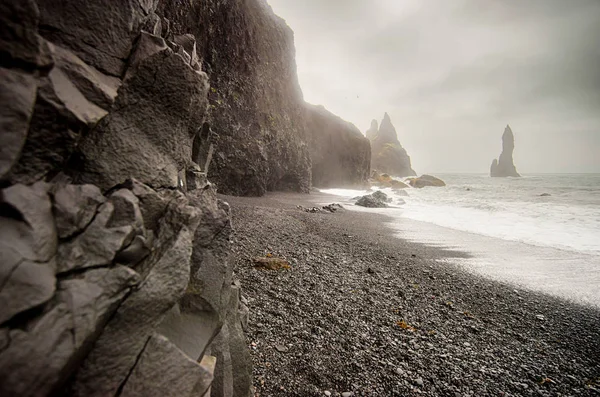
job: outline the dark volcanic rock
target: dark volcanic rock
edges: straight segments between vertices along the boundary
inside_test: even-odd
[[[511,128],[507,124],[507,126],[502,137],[502,152],[499,159],[494,159],[491,166],[490,173],[492,177],[520,177],[520,175],[517,171],[513,161],[514,141],[514,135]]]
[[[259,196],[270,190],[291,190],[308,192],[311,180],[309,149],[304,138],[304,103],[296,72],[293,33],[283,20],[275,15],[265,0],[255,0],[238,2],[162,0],[157,11],[169,20],[171,30],[176,35],[190,33],[197,38],[197,49],[203,68],[209,75],[211,87],[209,95],[210,106],[206,123],[215,136],[216,149],[209,172],[210,179],[216,183],[221,193]]]
[[[417,175],[411,166],[411,161],[406,151],[399,142],[396,131],[389,116],[386,112],[384,118],[375,134],[377,124],[375,120],[372,122],[371,127],[367,132],[367,136],[371,141],[371,168],[378,171],[401,177]]]
[[[371,208],[385,208],[389,207],[387,203],[391,201],[386,194],[380,191],[377,191],[372,194],[363,196],[357,199],[355,205]]]
[[[213,387],[227,396],[250,396],[251,368],[241,322],[247,323],[248,311],[240,302],[239,285],[233,285],[232,265],[229,261],[231,225],[228,205],[216,199],[216,192],[193,155],[207,146],[203,132],[209,91],[207,75],[201,71],[194,35],[168,35],[169,23],[154,12],[160,1],[52,1],[9,0],[0,3],[0,127],[3,140],[0,150],[0,301],[0,396],[133,396],[142,395],[181,396],[204,395],[215,373]],[[238,31],[234,20],[226,20],[221,31]],[[224,60],[235,55],[227,48],[217,48]],[[243,16],[252,19],[258,16],[243,8]],[[293,164],[280,158],[284,168]]]
[[[361,186],[366,185],[370,172],[370,146],[369,142],[354,125],[341,119],[328,111],[324,107],[307,104],[306,129],[312,162],[312,184],[318,187]]]

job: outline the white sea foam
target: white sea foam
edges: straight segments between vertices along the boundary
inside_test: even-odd
[[[407,203],[399,207],[402,211],[391,211],[390,215],[399,216],[430,223],[448,228],[512,241],[516,241],[539,246],[551,247],[600,255],[600,175],[564,175],[532,176],[519,179],[500,179],[479,175],[441,175],[449,185],[443,188],[407,189],[409,197],[397,196],[389,189],[381,189],[394,198],[393,203],[397,202],[397,198],[401,198]],[[349,198],[367,193],[366,191],[337,189],[330,189],[323,192]],[[551,196],[541,197],[545,192]]]
[[[368,209],[353,207],[360,210],[382,213],[393,218],[390,226],[400,237],[414,241],[469,252],[474,256],[468,259],[450,258],[451,262],[471,271],[502,281],[600,307],[600,179],[600,175],[538,175],[521,178],[490,178],[484,175],[440,175],[449,185],[443,188],[406,189],[410,197],[398,196],[390,189],[381,189],[393,198],[392,204],[400,197],[407,202],[403,205],[394,205],[386,209]],[[357,190],[329,189],[322,192],[337,195],[344,204],[352,206],[352,198],[370,192]],[[544,193],[551,195],[542,197]]]

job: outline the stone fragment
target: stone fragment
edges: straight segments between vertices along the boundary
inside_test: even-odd
[[[2,145],[0,145],[0,180],[8,173],[19,158],[27,137],[30,122],[33,112],[36,97],[37,87],[37,80],[33,75],[14,69],[0,68],[0,109],[0,131],[2,131]]]
[[[232,285],[226,315],[226,321],[221,331],[211,345],[211,352],[217,359],[217,365],[215,369],[215,375],[211,392],[211,397],[230,396],[248,397],[252,395],[251,387],[252,365],[250,356],[246,343],[238,313],[239,297],[239,287]]]
[[[127,73],[125,79],[129,78],[135,74],[135,70],[141,62],[151,56],[168,49],[168,47],[164,39],[158,35],[151,34],[147,32],[142,31],[139,37],[135,48],[130,58]]]
[[[82,124],[92,127],[100,120],[108,114],[108,112],[88,100],[78,89],[64,72],[59,68],[54,67],[48,75],[50,84],[46,84],[41,87],[42,92],[46,95],[48,100],[51,100],[59,110],[78,120]]]
[[[139,289],[132,293],[120,307],[117,313],[108,324],[97,341],[94,349],[88,356],[74,379],[73,388],[73,396],[100,396],[115,395],[134,366],[148,339],[163,319],[165,315],[182,296],[189,281],[189,263],[192,250],[192,237],[198,222],[199,212],[193,208],[174,202],[161,221],[161,232],[157,238],[157,244],[151,256],[146,260],[149,271]]]
[[[183,35],[175,35],[173,40],[177,44],[181,46],[190,57],[190,66],[197,65],[199,60],[196,48],[196,41],[195,37],[191,34],[185,34]]]
[[[129,290],[138,280],[134,271],[126,267],[118,266],[111,269],[93,269],[76,278],[60,281],[58,287],[58,293],[39,317],[23,319],[27,321],[25,325],[14,329],[7,328],[1,329],[0,336],[8,332],[8,340],[4,349],[0,350],[0,395],[33,397],[50,395],[60,389],[85,356],[108,319]]]
[[[139,204],[143,219],[145,228],[151,230],[156,230],[160,219],[164,215],[167,205],[167,200],[150,187],[134,179],[132,179],[125,182],[122,186],[132,191],[135,196],[139,199]]]
[[[18,162],[13,167],[8,177],[13,183],[22,183],[29,184],[63,170],[71,156],[77,149],[80,137],[92,128],[107,115],[107,111],[89,101],[78,89],[60,67],[54,67],[47,76],[40,79],[34,111],[29,126],[29,132]]]
[[[0,285],[0,306],[2,309],[0,312],[0,324],[2,324],[16,315],[27,310],[34,308],[50,300],[54,296],[56,282],[55,273],[55,265],[52,263],[37,263],[24,259],[17,264],[4,279]],[[4,255],[0,254],[0,258],[4,259]],[[0,251],[4,248],[0,246]]]
[[[142,60],[120,90],[119,95],[110,116],[101,121],[92,134],[88,134],[82,141],[80,147],[85,160],[83,172],[77,175],[76,182],[93,183],[105,189],[124,182],[128,179],[133,178],[152,187],[177,188],[179,171],[185,168],[191,160],[192,140],[196,130],[201,124],[206,104],[207,75],[195,71],[168,48]]]
[[[149,397],[179,396],[183,397],[190,396],[198,383],[209,384],[212,380],[212,375],[209,370],[187,356],[166,338],[158,334],[153,334],[149,339],[134,368],[126,382],[120,394],[121,397],[136,397],[140,396]]]
[[[31,186],[27,186],[19,184],[11,186],[1,191],[0,197],[3,204],[17,212],[11,216],[18,216],[18,220],[15,224],[13,219],[4,221],[0,227],[3,241],[10,243],[13,247],[18,247],[20,253],[24,259],[40,262],[47,262],[55,255],[57,248],[58,238],[53,216],[50,199],[48,195],[49,185],[41,181]]]
[[[96,216],[93,221],[85,231],[70,241],[60,245],[57,253],[58,272],[61,273],[78,269],[108,265],[112,263],[117,253],[131,242],[135,234],[134,226],[128,225],[117,227],[109,227],[109,223],[114,211],[113,203],[107,202],[100,207]]]
[[[114,205],[114,211],[107,225],[110,228],[132,225],[139,236],[144,233],[144,221],[142,213],[139,207],[139,199],[128,189],[120,189],[110,195],[109,200]]]
[[[60,70],[86,99],[104,110],[109,110],[118,95],[117,92],[121,84],[121,79],[106,75],[84,62],[72,52],[62,47],[56,45],[52,47],[55,64],[55,68]]]
[[[99,206],[106,201],[99,188],[93,185],[77,185],[68,184],[64,185],[58,185],[53,191],[53,210],[59,238],[63,239],[71,236],[87,227],[92,220]]]

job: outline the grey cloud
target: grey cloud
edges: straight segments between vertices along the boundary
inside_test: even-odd
[[[517,164],[523,172],[600,171],[600,161],[592,154],[600,151],[600,0],[462,0],[458,1],[430,0],[321,1],[269,0],[276,12],[285,18],[295,32],[300,80],[307,100],[320,103],[365,130],[373,118],[380,118],[385,110],[390,113],[417,170],[486,171],[492,155],[496,155],[499,137],[506,123],[513,125],[517,139]],[[561,153],[566,160],[559,164],[554,157]]]

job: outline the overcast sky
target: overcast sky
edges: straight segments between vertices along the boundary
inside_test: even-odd
[[[398,132],[400,141],[411,156],[416,172],[488,172],[492,159],[500,154],[502,134],[506,124],[510,124],[516,136],[515,163],[521,173],[550,172],[600,172],[600,0],[268,0],[276,13],[285,19],[295,33],[298,72],[305,99],[309,102],[323,105],[333,112],[354,123],[364,133],[374,118],[381,120],[385,111],[389,113]]]

